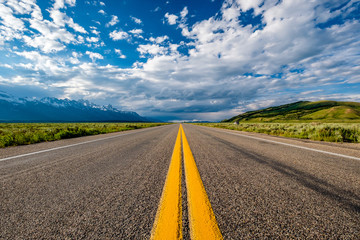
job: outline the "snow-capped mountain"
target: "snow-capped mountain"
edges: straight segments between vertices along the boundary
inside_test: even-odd
[[[78,101],[66,99],[60,99],[47,97],[39,100],[28,98],[17,98],[7,93],[0,91],[0,121],[3,122],[93,122],[109,121],[122,122],[139,122],[150,121],[134,112],[121,111],[113,107],[112,105],[102,106],[97,105],[86,100],[78,100]]]

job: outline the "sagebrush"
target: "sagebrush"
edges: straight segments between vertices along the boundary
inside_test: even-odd
[[[48,141],[51,141],[69,138],[92,135],[108,133],[157,126],[163,125],[166,123],[0,123],[0,148],[11,146],[23,145]]]
[[[360,143],[360,123],[313,123],[239,123],[238,125],[231,123],[201,123],[197,125],[199,125],[243,131],[252,132],[263,133],[271,135],[288,137],[333,142],[345,142]]]

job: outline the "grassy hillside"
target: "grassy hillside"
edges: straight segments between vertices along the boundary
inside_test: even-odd
[[[323,101],[312,102],[306,101],[302,101],[293,103],[264,109],[260,110],[247,112],[223,121],[224,122],[278,122],[327,122],[360,122],[360,103],[354,102]]]

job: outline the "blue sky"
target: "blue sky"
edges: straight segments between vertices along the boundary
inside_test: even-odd
[[[195,1],[155,0],[101,0],[49,0],[0,0],[0,90],[19,97],[41,98],[47,96],[60,98],[85,99],[98,104],[111,104],[123,110],[135,111],[142,115],[165,120],[221,120],[246,111],[301,100],[321,100],[325,99],[351,101],[360,101],[360,0],[319,0],[315,1],[297,0],[200,0]]]

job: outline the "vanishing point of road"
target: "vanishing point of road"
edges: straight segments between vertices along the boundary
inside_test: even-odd
[[[0,239],[223,239],[262,239],[266,238],[295,239],[360,239],[360,148],[358,144],[346,144],[324,143],[275,137],[259,134],[238,132],[185,124],[170,125],[110,134],[93,136],[0,149]]]

